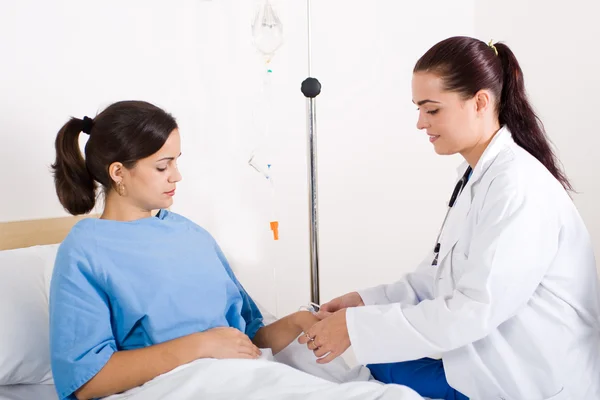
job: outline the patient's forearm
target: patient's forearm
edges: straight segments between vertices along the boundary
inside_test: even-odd
[[[271,348],[273,353],[276,354],[285,348],[303,332],[307,330],[313,325],[319,321],[314,315],[307,311],[300,311],[289,315],[269,325],[259,329],[252,342],[260,348]]]
[[[198,338],[192,335],[144,348],[134,350],[120,351],[114,353],[104,367],[89,381],[74,393],[79,400],[103,397],[125,391],[141,385],[164,373],[172,370],[179,366],[203,357],[196,343]]]

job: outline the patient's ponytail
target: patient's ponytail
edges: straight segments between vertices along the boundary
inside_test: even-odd
[[[56,158],[55,162],[52,166],[56,191],[60,202],[67,211],[74,215],[85,214],[90,212],[94,208],[96,200],[96,185],[94,180],[89,172],[79,146],[79,137],[80,133],[84,128],[84,121],[77,118],[72,118],[60,129],[55,142],[56,154]]]

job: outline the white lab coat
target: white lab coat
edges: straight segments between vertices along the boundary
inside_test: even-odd
[[[386,363],[407,361],[442,353],[446,376],[451,386],[473,399],[541,400],[546,399],[600,399],[600,301],[598,279],[591,241],[585,226],[569,196],[542,164],[514,142],[508,129],[502,128],[495,136],[473,171],[471,178],[450,213],[441,237],[438,267],[432,266],[433,250],[416,270],[396,283],[359,291],[366,306],[347,310],[347,325],[353,349],[359,363]],[[461,177],[467,164],[460,169]]]

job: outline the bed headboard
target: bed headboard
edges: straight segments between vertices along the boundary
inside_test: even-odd
[[[9,222],[0,223],[0,250],[4,250],[27,247],[37,245],[42,245],[60,243],[66,236],[75,223],[84,218],[95,218],[99,216],[94,215],[72,216],[57,218],[32,220]]]

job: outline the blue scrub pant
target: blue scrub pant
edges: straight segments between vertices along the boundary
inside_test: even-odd
[[[367,365],[371,372],[374,378],[383,383],[393,383],[408,386],[422,396],[434,399],[455,400],[469,400],[467,397],[449,386],[445,376],[442,360],[438,360],[427,358],[418,360],[405,362],[386,364],[375,364]]]

